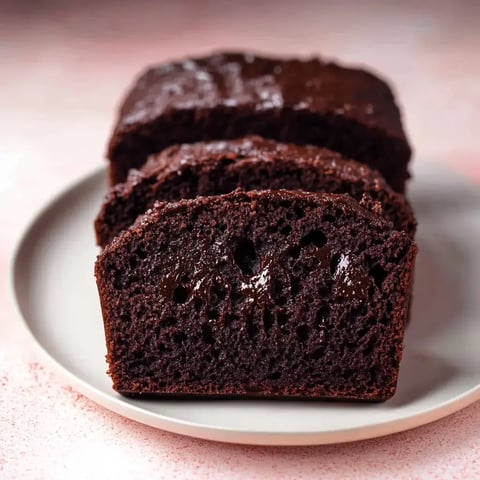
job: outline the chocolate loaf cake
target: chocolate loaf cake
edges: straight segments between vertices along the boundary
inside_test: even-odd
[[[408,175],[407,167],[411,151],[402,127],[400,115],[390,88],[384,81],[363,70],[344,67],[318,59],[277,59],[233,53],[221,53],[176,63],[169,63],[150,68],[138,79],[121,106],[118,119],[109,143],[110,175],[112,184],[124,181],[130,168],[139,168],[146,160],[148,156],[174,144],[195,142],[203,140],[228,139],[254,134],[280,141],[321,146],[337,151],[348,157],[366,164],[379,171],[395,191],[403,192]]]
[[[268,190],[243,192],[158,204],[112,241],[97,258],[95,272],[103,313],[110,373],[115,390],[126,395],[188,395],[331,398],[381,401],[393,396],[396,387],[416,246],[405,232],[394,230],[390,222],[364,208],[347,195]]]
[[[391,221],[396,229],[405,231],[413,237],[416,224],[412,210],[404,196],[393,191],[380,175],[363,164],[345,159],[339,154],[324,148],[280,143],[252,136],[236,140],[205,142],[171,147],[153,157],[138,171],[132,171],[127,181],[113,187],[107,196],[95,223],[98,244],[104,247],[120,232],[132,224],[138,216],[154,205],[155,201],[168,201],[227,193],[239,187],[244,190],[285,189],[332,193],[347,193],[359,201],[371,202],[371,208],[381,208],[385,217]]]

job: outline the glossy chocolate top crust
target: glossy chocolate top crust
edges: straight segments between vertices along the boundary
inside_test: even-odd
[[[209,56],[161,65],[150,68],[140,76],[121,106],[119,116],[109,144],[108,155],[111,161],[111,182],[116,183],[125,179],[130,168],[137,168],[144,163],[149,154],[155,153],[172,144],[205,140],[233,138],[249,134],[257,134],[273,139],[301,144],[313,144],[328,147],[380,170],[395,190],[403,191],[405,181],[408,177],[407,166],[410,156],[410,149],[402,127],[400,114],[389,86],[384,81],[364,70],[345,67],[316,58],[308,59],[283,59],[236,53],[218,53]]]

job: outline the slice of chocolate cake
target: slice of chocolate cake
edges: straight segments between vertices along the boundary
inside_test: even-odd
[[[364,70],[344,67],[317,59],[277,59],[232,53],[223,53],[181,62],[165,64],[148,69],[137,81],[123,102],[109,145],[110,173],[112,184],[124,181],[130,168],[139,168],[146,160],[148,156],[174,144],[195,142],[203,140],[228,139],[254,134],[280,141],[324,146],[377,169],[396,191],[403,192],[408,175],[407,166],[411,153],[401,122],[400,114],[388,84]]]
[[[348,195],[321,194],[280,190],[266,190],[198,198],[171,203],[159,203],[109,244],[97,258],[95,272],[103,312],[109,368],[115,390],[126,395],[191,395],[325,398],[381,401],[391,397],[395,391],[403,344],[403,338],[416,246],[405,232],[396,231],[384,218],[366,210]]]
[[[359,201],[371,201],[371,208],[378,208],[378,201],[384,215],[399,230],[404,230],[413,237],[416,224],[412,210],[404,196],[393,191],[380,175],[365,165],[344,159],[340,154],[318,147],[283,144],[257,137],[246,137],[238,140],[197,143],[171,147],[150,159],[140,171],[133,171],[127,181],[113,187],[107,196],[95,223],[98,244],[103,247],[107,244],[120,232],[132,224],[138,215],[142,214],[157,201],[168,201],[227,193],[239,187],[244,190],[285,189],[332,193],[347,193]]]

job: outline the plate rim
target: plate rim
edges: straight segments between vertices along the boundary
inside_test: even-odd
[[[71,371],[43,346],[30,327],[29,323],[20,306],[17,283],[19,274],[18,267],[24,246],[33,230],[41,223],[47,213],[67,195],[106,174],[107,167],[98,167],[77,179],[73,179],[69,184],[53,194],[30,215],[16,240],[9,267],[8,284],[9,295],[14,304],[15,314],[23,332],[43,360],[66,382],[95,403],[117,414],[150,427],[201,439],[236,444],[272,446],[293,446],[322,445],[357,441],[380,437],[408,430],[430,423],[457,412],[480,399],[480,383],[473,387],[441,403],[414,414],[406,414],[397,418],[378,422],[370,425],[329,430],[300,432],[255,430],[210,425],[178,418],[144,409],[140,406],[126,400],[113,390],[108,394]],[[468,178],[448,165],[442,165],[470,186],[475,184]]]

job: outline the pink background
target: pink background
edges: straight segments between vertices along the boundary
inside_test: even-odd
[[[119,417],[77,393],[41,363],[19,326],[7,286],[10,257],[21,231],[35,211],[56,192],[89,171],[105,164],[102,158],[117,102],[134,75],[148,63],[223,47],[250,48],[273,52],[299,54],[319,53],[348,62],[367,64],[393,80],[403,106],[405,120],[415,151],[415,162],[427,159],[448,163],[480,183],[480,2],[387,2],[338,2],[246,1],[234,6],[228,1],[144,3],[135,2],[57,2],[0,2],[0,270],[0,478],[50,479],[75,478],[188,478],[192,479],[241,478],[296,478],[469,479],[480,478],[480,402],[438,422],[402,434],[351,444],[304,448],[267,448],[216,444],[159,431]]]

